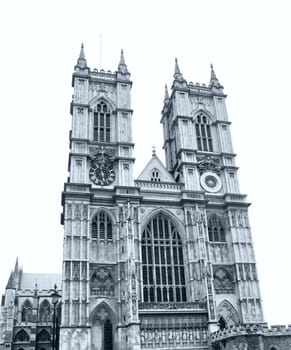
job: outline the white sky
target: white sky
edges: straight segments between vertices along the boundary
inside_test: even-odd
[[[102,68],[116,71],[119,59],[120,49],[124,49],[126,61],[133,81],[132,98],[134,113],[134,134],[136,163],[135,176],[140,172],[151,156],[151,146],[155,143],[159,157],[163,160],[162,139],[162,128],[159,122],[165,83],[171,86],[174,68],[174,58],[178,57],[180,68],[186,80],[208,84],[210,76],[210,62],[214,64],[215,70],[228,95],[227,104],[239,172],[241,190],[253,204],[249,209],[266,321],[272,324],[291,324],[290,231],[290,204],[291,193],[290,138],[290,33],[291,33],[289,0],[263,1],[198,1],[194,0],[166,1],[73,1],[20,1],[2,1],[0,7],[0,35],[1,45],[0,64],[1,134],[0,141],[1,163],[0,181],[2,185],[1,194],[0,293],[4,291],[9,274],[18,255],[25,272],[61,272],[63,230],[59,220],[61,210],[61,192],[67,176],[67,168],[70,121],[69,106],[73,92],[71,85],[71,75],[79,53],[80,43],[84,40],[87,63],[92,68],[100,68],[100,34],[102,33]]]

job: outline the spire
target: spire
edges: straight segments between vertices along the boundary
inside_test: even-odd
[[[183,80],[183,77],[179,67],[177,58],[175,58],[175,66],[174,79],[177,80]]]
[[[15,265],[14,269],[14,273],[17,274],[19,271],[18,256],[17,256]]]
[[[81,47],[81,48],[78,60],[77,61],[77,65],[81,67],[82,68],[83,68],[87,67],[87,63],[85,58],[84,49],[84,45],[82,42]]]
[[[125,62],[124,57],[123,49],[121,49],[120,59],[118,67],[118,71],[123,73],[127,73],[127,67]]]
[[[215,87],[218,88],[222,87],[215,73],[213,66],[213,64],[210,65],[211,69],[211,73],[210,84],[211,85]]]
[[[8,281],[8,282],[6,286],[6,289],[14,289],[14,274],[12,270]]]
[[[168,101],[169,99],[169,95],[168,91],[167,84],[165,84],[165,91],[164,102]]]

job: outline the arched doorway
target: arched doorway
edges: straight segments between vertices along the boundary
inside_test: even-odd
[[[91,344],[93,350],[97,349],[104,350],[114,350],[114,338],[113,329],[114,319],[112,311],[104,302],[93,312],[92,318],[91,337]]]

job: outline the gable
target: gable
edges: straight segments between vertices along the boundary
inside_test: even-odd
[[[156,155],[153,155],[151,159],[138,177],[137,180],[147,181],[160,182],[171,182],[175,183],[174,179],[160,160]]]

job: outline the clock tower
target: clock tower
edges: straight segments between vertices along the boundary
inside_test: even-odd
[[[132,233],[137,223],[136,205],[138,198],[133,180],[133,148],[131,126],[132,111],[131,106],[131,88],[132,84],[122,51],[116,72],[88,68],[83,45],[71,80],[74,90],[73,99],[71,103],[72,127],[70,132],[69,177],[62,194],[64,235],[62,313],[60,349],[103,349],[108,350],[117,349],[120,342],[134,342],[137,326],[136,269],[133,249],[137,238]]]

